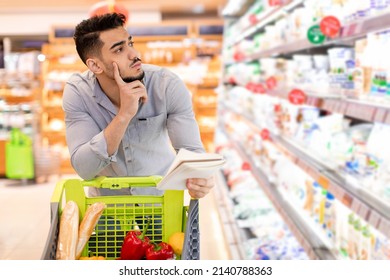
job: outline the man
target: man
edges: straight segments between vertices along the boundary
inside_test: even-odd
[[[65,112],[66,137],[71,157],[72,166],[83,179],[91,179],[97,176],[119,177],[134,176],[165,175],[175,156],[175,151],[182,148],[197,152],[204,152],[197,124],[194,117],[190,95],[184,84],[179,77],[166,69],[151,65],[142,65],[141,60],[125,27],[125,16],[113,13],[86,19],[76,26],[74,38],[78,54],[89,70],[81,74],[74,74],[66,84],[63,95],[63,108]],[[194,178],[187,180],[186,185],[190,195],[194,198],[204,197],[214,185],[213,179]],[[145,191],[134,188],[131,193],[145,193]],[[159,194],[153,187],[148,193]]]

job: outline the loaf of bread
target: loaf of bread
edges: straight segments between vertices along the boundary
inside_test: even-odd
[[[76,250],[78,238],[79,222],[79,209],[77,204],[73,201],[68,201],[65,205],[62,212],[60,219],[59,232],[56,255],[56,260],[76,260]]]
[[[105,204],[101,202],[96,202],[88,207],[83,219],[82,220],[79,229],[77,245],[76,254],[76,259],[79,259],[81,255],[84,248],[92,234],[93,231],[97,223],[105,208]]]

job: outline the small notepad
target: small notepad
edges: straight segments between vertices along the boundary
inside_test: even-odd
[[[163,178],[157,185],[157,189],[162,190],[186,190],[186,180],[189,178],[209,178],[224,165],[225,161],[222,155],[217,154],[213,153],[197,153],[189,151],[185,149],[180,149],[174,161],[171,165],[167,173]]]

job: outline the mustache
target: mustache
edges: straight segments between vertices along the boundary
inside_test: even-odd
[[[131,64],[132,67],[135,63],[139,62],[143,62],[142,61],[139,57],[135,57],[133,60],[133,62]]]

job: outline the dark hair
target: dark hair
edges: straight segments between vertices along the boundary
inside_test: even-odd
[[[100,32],[112,29],[119,27],[124,26],[126,21],[126,17],[122,14],[118,13],[106,13],[108,14],[94,16],[81,22],[76,26],[74,36],[73,36],[78,54],[83,62],[86,63],[88,56],[94,55],[99,56],[103,43],[99,38]]]

